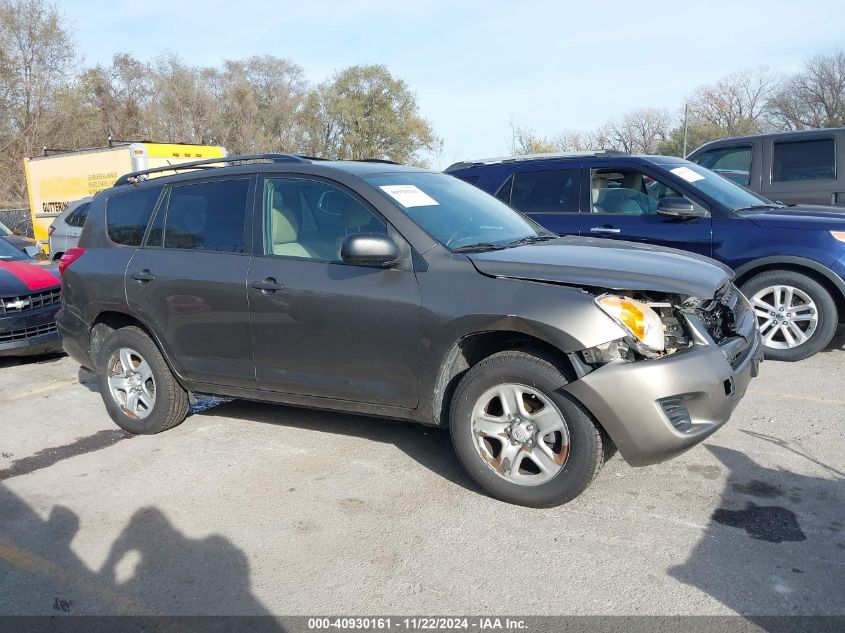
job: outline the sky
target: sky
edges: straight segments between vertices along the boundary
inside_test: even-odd
[[[59,0],[56,7],[64,14],[84,64],[108,64],[115,53],[128,52],[145,61],[172,52],[193,65],[220,66],[223,60],[266,54],[287,58],[302,66],[309,81],[319,83],[350,64],[383,64],[416,93],[420,111],[445,143],[442,152],[430,160],[441,168],[458,160],[502,155],[509,151],[513,124],[551,136],[565,131],[589,130],[627,111],[648,106],[679,112],[688,93],[733,71],[763,65],[786,74],[798,70],[806,57],[845,46],[841,28],[842,0],[690,1],[659,2],[491,0],[482,1],[344,0],[237,0],[146,0],[132,4],[101,0]]]

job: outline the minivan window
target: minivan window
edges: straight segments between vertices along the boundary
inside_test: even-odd
[[[250,179],[220,180],[172,187],[168,200],[165,227],[164,247],[168,248],[240,253],[244,252],[244,229]]]
[[[164,187],[158,187],[151,187],[115,194],[108,198],[106,210],[107,220],[107,229],[109,237],[114,243],[132,246],[140,246],[151,215]]]
[[[510,205],[522,212],[528,214],[537,213],[577,213],[579,209],[579,169],[558,169],[550,170],[515,173],[513,183],[510,200]]]
[[[489,248],[503,247],[524,239],[556,237],[525,216],[483,191],[449,175],[426,172],[397,172],[365,176],[364,180],[375,188],[386,198],[434,238],[450,249]]]
[[[90,203],[83,203],[68,216],[66,223],[71,226],[78,227],[83,227],[87,216]]]
[[[719,147],[702,153],[695,161],[699,164],[738,184],[748,187],[751,183],[752,146]]]
[[[801,141],[777,142],[773,143],[772,182],[790,182],[812,180],[830,180],[835,178],[835,144],[833,138]]]

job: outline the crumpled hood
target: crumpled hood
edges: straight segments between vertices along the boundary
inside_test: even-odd
[[[734,276],[731,270],[712,259],[683,251],[644,244],[604,239],[569,236],[552,241],[494,251],[475,253],[467,255],[480,273],[492,276],[550,282],[586,287],[596,287],[617,290],[634,290],[672,293],[706,299],[712,298],[717,290]]]
[[[775,208],[766,208],[742,213],[743,217],[762,227],[794,229],[839,230],[845,230],[845,208],[827,206],[805,205],[791,207]]]

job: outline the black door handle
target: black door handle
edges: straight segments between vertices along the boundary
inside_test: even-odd
[[[155,276],[147,269],[145,269],[140,272],[130,274],[131,278],[141,283],[146,283],[154,280]]]
[[[251,283],[252,288],[260,290],[265,294],[271,294],[278,290],[284,290],[284,285],[277,282],[275,278],[271,277],[267,277],[262,281],[255,281]]]

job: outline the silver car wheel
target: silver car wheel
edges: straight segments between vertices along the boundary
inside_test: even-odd
[[[155,405],[156,395],[156,386],[150,365],[136,350],[126,347],[117,349],[111,356],[107,365],[107,381],[111,396],[124,413],[130,417],[141,419],[146,418],[152,411]]]
[[[474,444],[479,455],[496,474],[513,483],[527,486],[540,485],[552,479],[563,469],[569,455],[570,439],[567,424],[559,409],[550,399],[534,388],[518,384],[506,383],[491,388],[484,392],[473,407],[471,425]]]
[[[784,285],[777,285],[764,288],[753,295],[751,299],[765,346],[774,349],[791,349],[806,343],[813,335],[818,325],[818,312],[816,304],[808,294],[796,287]]]

